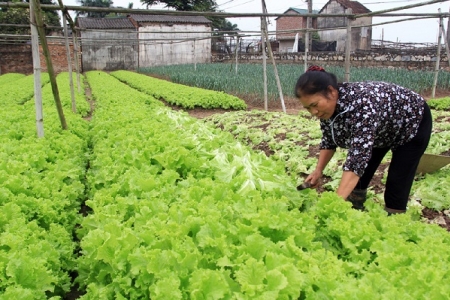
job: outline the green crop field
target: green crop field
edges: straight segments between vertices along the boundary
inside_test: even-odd
[[[33,76],[0,75],[0,82],[0,222],[0,300],[21,299],[33,300],[194,299],[447,299],[450,292],[450,242],[450,233],[438,225],[424,222],[422,208],[445,213],[450,209],[450,167],[417,179],[407,214],[387,216],[376,190],[370,192],[366,212],[358,211],[331,191],[319,192],[313,189],[297,191],[298,173],[307,172],[311,162],[310,147],[315,147],[321,134],[317,124],[302,112],[297,115],[245,110],[245,103],[236,97],[197,88],[181,87],[128,71],[107,72],[93,71],[82,75],[84,90],[76,95],[77,111],[72,113],[68,73],[59,73],[57,80],[68,129],[62,131],[47,74],[41,77],[45,136],[36,138]],[[449,147],[450,111],[432,110],[436,125],[429,151],[442,154]],[[184,109],[220,108],[230,111],[205,120],[193,118]],[[327,174],[332,178],[338,167]],[[273,154],[268,155],[258,145]]]
[[[157,75],[164,76],[174,82],[178,83],[240,95],[253,95],[259,99],[263,99],[263,69],[262,65],[256,64],[239,64],[237,74],[235,65],[231,64],[197,64],[196,68],[192,65],[179,65],[144,68],[140,69],[139,72]],[[360,68],[352,67],[350,71],[350,77],[351,81],[364,81],[368,80],[377,81],[385,81],[395,83],[411,89],[421,94],[430,92],[433,85],[434,77],[434,72],[430,71],[411,71],[403,69],[379,68]],[[304,72],[304,68],[303,64],[278,64],[277,68],[279,75],[283,93],[289,96],[293,96],[293,92],[296,81],[300,75]],[[268,87],[268,93],[271,99],[276,99],[279,94],[275,80],[273,66],[269,64],[267,65]],[[438,77],[437,88],[443,90],[450,90],[450,72],[444,71],[440,71]],[[323,65],[326,70],[333,73],[337,76],[339,81],[344,81],[344,68],[340,67]]]

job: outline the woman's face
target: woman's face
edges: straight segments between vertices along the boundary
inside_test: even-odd
[[[334,113],[337,102],[338,96],[338,91],[329,85],[327,94],[322,93],[318,93],[310,95],[302,95],[300,92],[300,97],[299,99],[304,108],[308,110],[312,115],[318,118],[324,120],[329,120]]]

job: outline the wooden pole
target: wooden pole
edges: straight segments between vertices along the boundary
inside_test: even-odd
[[[305,46],[304,65],[304,71],[306,72],[308,68],[308,55],[310,47],[310,34],[309,30],[312,26],[312,19],[309,15],[307,18],[306,30],[305,35]],[[308,14],[311,14],[312,12],[312,0],[307,0],[308,4]]]
[[[447,45],[450,44],[450,29],[449,31],[450,27],[450,18],[449,16],[447,23],[447,34],[445,38],[446,38],[447,44]],[[450,7],[449,9],[449,14],[450,12]],[[449,64],[450,62],[450,57],[449,59]]]
[[[446,54],[449,66],[450,66],[450,51],[448,41],[446,37],[447,37],[447,34],[445,29],[444,27],[443,20],[441,17],[440,21],[442,22],[441,26],[442,36],[444,41],[446,52]]]
[[[238,74],[238,48],[239,40],[239,36],[236,37],[235,54],[235,74]]]
[[[43,116],[42,98],[41,81],[41,70],[39,50],[39,45],[38,34],[36,26],[34,1],[30,1],[29,5],[30,9],[30,16],[31,38],[32,54],[33,62],[34,84],[35,111],[36,115],[36,122],[37,134],[38,138],[44,137]]]
[[[345,49],[345,76],[344,80],[347,82],[351,81],[350,80],[350,55],[352,39],[351,40],[352,34],[351,29],[352,31],[351,22],[351,18],[347,18],[347,35]]]
[[[63,25],[65,41],[67,59],[68,61],[68,65],[69,81],[71,96],[72,106],[72,110],[75,114],[76,112],[76,103],[75,99],[73,82],[72,73],[72,65],[71,54],[68,37],[66,17],[64,13],[62,16],[63,18]]]
[[[194,54],[193,52],[194,66],[194,70],[197,71],[197,67],[196,54],[196,40],[194,37],[193,44],[193,50]]]
[[[76,62],[75,65],[76,66],[77,80],[78,93],[81,93],[80,74],[79,66],[80,56],[79,58],[78,43],[77,34],[76,30],[75,25],[67,9],[63,4],[62,0],[58,0],[59,6],[60,6],[62,15],[65,16],[72,30],[73,45],[74,53],[74,58]]]
[[[385,14],[389,12],[404,10],[406,9],[419,7],[421,6],[425,6],[438,3],[445,2],[447,2],[444,0],[434,0],[430,1],[422,2],[419,3],[403,6],[377,11],[369,12],[371,13],[358,14],[354,17],[358,18],[370,16],[378,16],[381,14]],[[390,14],[390,16],[394,16],[394,14]],[[404,14],[407,15],[411,15],[409,14]]]
[[[59,93],[57,85],[56,78],[51,59],[50,53],[47,42],[42,18],[42,14],[40,6],[39,0],[33,0],[35,7],[35,14],[37,26],[42,47],[44,56],[45,57],[48,71],[52,88],[54,98],[61,124],[61,127],[65,130],[67,129],[67,125],[63,111],[62,105],[60,100]]]
[[[263,18],[264,26],[265,29],[264,32],[265,37],[268,50],[270,58],[271,58],[273,65],[275,77],[279,93],[282,109],[285,114],[286,112],[285,104],[284,102],[284,98],[280,81],[276,64],[270,42],[269,35],[268,37],[267,23],[265,18]],[[263,4],[263,10],[267,15],[267,11],[266,7],[265,2],[266,1],[262,0]]]
[[[73,43],[74,53],[75,63],[77,78],[77,84],[78,92],[81,93],[81,85],[80,80],[81,82],[80,75],[80,71],[79,66],[80,58],[78,48],[78,40],[76,36],[76,31],[72,30]]]
[[[443,20],[441,16],[439,24],[439,31],[437,47],[437,52],[436,56],[437,56],[435,68],[434,80],[433,82],[432,93],[431,97],[434,98],[435,98],[435,93],[437,85],[439,70],[440,62],[441,44],[442,32],[442,28]],[[440,9],[437,10],[440,12]]]
[[[264,108],[267,112],[268,110],[268,98],[267,79],[267,61],[265,47],[266,47],[265,38],[264,31],[265,33],[265,23],[263,19],[263,17],[261,17],[261,44],[262,50],[263,66],[263,70],[264,90]]]

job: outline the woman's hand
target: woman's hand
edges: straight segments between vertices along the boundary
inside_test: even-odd
[[[319,185],[323,174],[321,173],[323,172],[317,169],[316,168],[305,180],[305,182],[307,182],[311,184],[311,187],[316,187]]]

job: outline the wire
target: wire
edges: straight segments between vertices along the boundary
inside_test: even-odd
[[[224,5],[232,2],[236,0],[230,0],[228,1],[227,1],[223,3],[218,5],[219,6],[223,6]]]
[[[237,4],[237,5],[225,8],[224,9],[224,10],[236,7],[241,6],[248,3],[255,1],[256,0],[250,0],[245,2],[244,2],[240,4]]]

